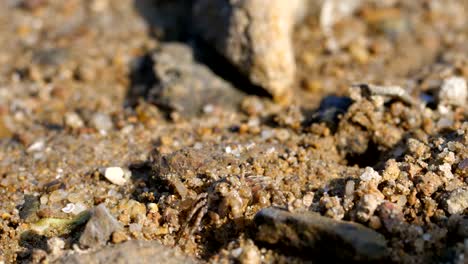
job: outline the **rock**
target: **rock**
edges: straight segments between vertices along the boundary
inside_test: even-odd
[[[91,217],[87,223],[83,232],[79,240],[80,245],[86,247],[93,247],[103,245],[108,241],[111,236],[113,232],[117,231],[122,228],[120,224],[110,213],[107,209],[104,204],[100,204],[93,209]]]
[[[356,216],[358,220],[362,222],[366,222],[373,216],[375,211],[379,205],[383,202],[384,198],[383,195],[379,195],[376,193],[369,193],[371,194],[366,194],[359,200],[356,211]]]
[[[26,222],[33,222],[38,220],[36,213],[39,209],[40,205],[39,199],[37,196],[26,194],[24,197],[24,201],[23,205],[21,205],[19,213],[20,218]]]
[[[96,112],[91,118],[90,122],[92,126],[93,127],[98,131],[101,133],[105,133],[113,128],[113,123],[109,115],[108,115],[104,113]]]
[[[438,94],[438,98],[440,103],[453,105],[460,106],[464,106],[467,104],[468,96],[468,90],[465,78],[459,77],[452,77],[444,80]]]
[[[150,101],[159,106],[160,108],[180,113],[183,117],[191,117],[201,113],[208,105],[212,109],[215,107],[223,107],[229,109],[236,109],[240,104],[243,97],[241,92],[232,87],[229,83],[218,77],[205,66],[194,61],[193,55],[191,50],[187,45],[171,43],[163,45],[154,53],[152,57],[154,61],[154,71],[157,81],[156,85],[150,89],[148,96]]]
[[[257,213],[254,220],[258,228],[256,239],[261,242],[269,244],[278,248],[284,252],[289,254],[294,253],[307,258],[329,259],[330,261],[334,258],[343,261],[374,261],[383,260],[386,256],[387,247],[385,238],[380,234],[362,225],[356,223],[334,220],[312,212],[298,213],[292,213],[276,208],[266,208]]]
[[[393,233],[399,230],[402,225],[404,225],[405,221],[404,220],[404,216],[401,208],[397,205],[393,203],[386,201],[384,201],[384,202],[380,204],[376,211],[379,218],[383,225],[383,226],[387,232],[392,233]]]
[[[78,129],[83,127],[84,126],[84,122],[80,116],[75,112],[66,112],[64,116],[64,122],[66,126],[72,129]]]
[[[125,176],[125,173],[123,169],[119,167],[108,167],[107,169],[106,167],[104,174],[105,178],[111,182],[112,183],[118,185],[123,185],[125,184],[127,180],[124,176]]]
[[[451,214],[462,214],[465,209],[468,208],[468,189],[466,188],[459,188],[455,190],[449,195],[449,196],[446,201],[446,207],[447,211]]]
[[[167,264],[186,263],[197,263],[195,260],[169,247],[163,245],[159,242],[155,241],[148,241],[132,240],[120,244],[107,246],[95,252],[88,252],[83,254],[77,253],[63,257],[53,263],[81,264],[85,264],[124,263],[142,264],[147,263],[163,263]]]
[[[252,83],[262,87],[274,96],[283,97],[288,91],[293,82],[296,68],[291,35],[296,18],[299,13],[303,13],[305,1],[301,0],[286,1],[282,0],[197,0],[193,6],[194,31],[210,44],[221,54],[225,57],[243,73],[248,76]]]

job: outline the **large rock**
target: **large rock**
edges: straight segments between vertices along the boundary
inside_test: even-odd
[[[295,73],[295,62],[291,36],[295,20],[299,13],[303,13],[306,0],[197,0],[193,8],[194,30],[208,43],[212,44],[217,51],[223,55],[242,72],[248,76],[251,82],[264,88],[273,95],[280,97],[286,94],[293,82]]]
[[[169,264],[184,263],[196,263],[195,260],[183,255],[179,252],[169,247],[164,246],[160,243],[156,241],[143,241],[133,240],[121,244],[108,246],[94,252],[88,252],[83,254],[77,253],[62,258],[53,263],[82,264],[95,264],[114,263],[118,264],[129,263],[135,264],[154,263],[165,263]]]
[[[243,97],[243,93],[237,90],[231,85],[216,75],[207,67],[195,61],[190,47],[186,45],[173,43],[160,45],[162,46],[151,55],[154,62],[154,72],[157,82],[150,90],[148,96],[150,100],[160,107],[171,111],[175,111],[186,117],[193,116],[200,113],[204,110],[210,111],[214,107],[221,107],[229,109],[234,109],[239,105]]]
[[[258,228],[256,239],[261,242],[272,245],[289,254],[297,254],[309,259],[322,259],[345,261],[382,261],[386,256],[386,240],[382,235],[362,225],[356,223],[334,220],[312,212],[298,213],[291,213],[287,211],[275,208],[266,208],[257,213],[254,220]]]

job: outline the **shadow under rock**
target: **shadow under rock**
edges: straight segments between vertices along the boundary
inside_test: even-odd
[[[142,17],[148,25],[150,34],[154,37],[166,41],[186,41],[189,35],[188,25],[191,17],[191,9],[193,4],[193,0],[134,0],[134,8]]]

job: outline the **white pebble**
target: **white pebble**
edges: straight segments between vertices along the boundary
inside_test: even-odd
[[[443,174],[445,178],[449,179],[453,179],[454,177],[453,173],[451,171],[452,169],[450,165],[451,164],[445,163],[441,165],[439,165],[439,169]]]
[[[380,181],[382,177],[380,176],[378,172],[376,172],[373,168],[369,167],[366,167],[364,172],[360,177],[361,180],[364,181],[368,181],[375,180],[378,182]]]
[[[84,126],[84,122],[78,114],[74,112],[66,112],[64,118],[65,125],[73,129],[77,129],[82,127]]]
[[[92,126],[102,134],[105,134],[113,128],[113,123],[111,117],[108,115],[107,114],[98,112],[99,113],[96,113],[92,116],[91,121]]]
[[[126,183],[127,179],[124,177],[125,173],[123,169],[119,167],[110,167],[106,168],[104,175],[106,179],[107,179],[112,183],[118,185],[123,185]]]
[[[466,105],[468,97],[468,91],[466,82],[464,78],[460,77],[452,77],[444,80],[438,95],[441,102],[453,105],[457,105],[461,106]]]
[[[45,145],[45,144],[44,140],[38,140],[31,144],[26,151],[29,153],[34,152],[42,151],[44,149]]]

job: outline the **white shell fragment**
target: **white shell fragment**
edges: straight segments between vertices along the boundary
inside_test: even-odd
[[[68,214],[69,213],[73,212],[74,208],[75,210],[75,205],[72,203],[68,203],[65,207],[61,209],[63,212]]]
[[[123,169],[119,167],[108,167],[107,169],[106,167],[104,174],[105,178],[111,182],[112,183],[118,185],[123,185],[126,183],[127,179],[124,177],[125,173]]]

